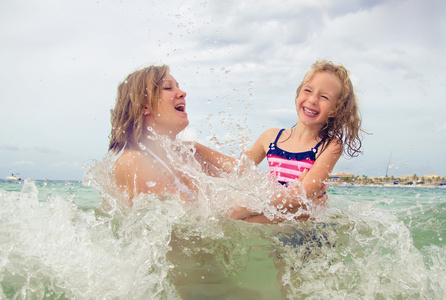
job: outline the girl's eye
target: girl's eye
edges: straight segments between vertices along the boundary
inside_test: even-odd
[[[328,100],[329,100],[327,96],[321,96],[323,99]]]
[[[305,92],[309,93],[312,92],[308,89],[304,89]]]

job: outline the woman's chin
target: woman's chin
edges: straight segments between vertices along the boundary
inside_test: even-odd
[[[183,121],[180,123],[182,128],[180,131],[183,131],[189,124],[189,120],[184,120],[186,121]]]

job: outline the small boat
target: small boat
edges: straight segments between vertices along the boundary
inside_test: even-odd
[[[20,181],[21,179],[21,178],[13,174],[10,174],[12,175],[6,177],[5,180],[10,181]]]

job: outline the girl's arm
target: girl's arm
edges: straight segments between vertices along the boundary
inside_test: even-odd
[[[318,156],[315,162],[301,182],[304,189],[308,198],[312,198],[320,189],[324,184],[324,183],[329,177],[329,175],[332,171],[335,165],[343,153],[343,149],[342,145],[335,140],[329,144],[325,150]]]
[[[316,166],[316,170],[311,174],[311,179],[304,181],[312,183],[314,179],[318,184],[303,185],[307,192],[308,198],[312,200],[316,205],[326,201],[329,197],[324,193],[328,189],[328,185],[324,185],[323,181],[326,179],[333,168],[340,155],[339,155],[333,163],[327,163],[333,166],[325,171],[327,172],[322,172],[318,169],[323,169],[314,164],[311,170]],[[276,128],[271,128],[262,133],[252,146],[245,153],[256,165],[260,164],[265,158],[269,148],[269,144],[274,141],[280,129]],[[202,157],[204,161],[210,163],[217,168],[222,169],[227,172],[232,172],[234,165],[238,162],[233,158],[228,156],[197,143],[195,145],[197,154]],[[282,221],[281,219],[270,220],[262,214],[257,215],[245,207],[240,206],[235,208],[228,214],[230,218],[237,220],[243,220],[247,222],[262,223],[276,223]],[[300,208],[302,204],[301,198],[295,196],[302,193],[301,189],[297,184],[293,188],[297,189],[292,197],[282,194],[276,196],[270,204],[276,207],[283,206],[290,207],[289,211],[292,212]],[[307,176],[305,171],[301,176],[301,181]],[[321,156],[317,158],[324,162],[327,160]],[[323,153],[327,153],[328,147]],[[285,205],[283,203],[285,199]]]
[[[329,186],[324,183],[328,178],[338,160],[342,154],[342,144],[334,141],[321,153],[309,171],[305,170],[299,179],[308,199],[311,199],[314,204],[318,205],[326,201],[328,197],[325,193]],[[289,189],[296,189],[292,192],[293,197],[282,195],[277,196],[270,204],[274,206],[284,205],[284,207],[290,207],[289,212],[295,212],[302,204],[302,198],[294,196],[303,193],[301,186],[296,184],[290,186]],[[271,135],[276,137],[277,133],[270,129],[270,132],[266,131],[246,153],[250,157],[258,164],[258,160],[265,152],[271,140]],[[248,222],[265,223],[276,223],[282,221],[279,219],[270,220],[263,215],[259,215],[253,216],[251,212],[246,208],[242,207],[237,207],[231,212],[230,217],[234,219],[241,219]],[[301,216],[304,218],[309,216]]]
[[[277,208],[282,207],[287,209],[287,212],[293,213],[297,212],[299,208],[303,207],[305,210],[305,205],[302,200],[303,189],[300,184],[294,184],[286,188],[288,193],[282,193],[275,195],[270,204]],[[231,219],[242,220],[247,222],[260,223],[276,223],[284,220],[279,218],[271,220],[262,214],[255,214],[247,208],[239,206],[233,209],[228,215]],[[319,205],[327,201],[328,197],[326,190],[328,189],[329,185],[322,183],[318,190],[313,193],[308,199],[311,200],[314,205]],[[297,181],[302,182],[306,177],[309,170],[305,170]],[[307,214],[298,217],[304,219],[309,218]]]

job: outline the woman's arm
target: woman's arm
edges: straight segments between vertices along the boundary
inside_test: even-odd
[[[231,172],[234,170],[234,166],[239,162],[234,158],[223,154],[199,143],[195,143],[196,154],[201,158],[201,161],[205,161],[222,170],[226,172]],[[251,159],[256,165],[260,164],[266,156],[268,149],[269,144],[273,141],[279,130],[280,129],[274,128],[267,130],[259,136],[259,137],[251,147],[251,148],[244,153],[247,157]]]
[[[259,137],[254,143],[244,154],[248,157],[257,165],[259,165],[265,158],[267,154],[269,148],[269,144],[274,141],[274,140],[278,133],[280,129],[276,128],[271,128],[262,133]]]
[[[196,154],[198,160],[203,163],[204,162],[208,163],[217,168],[224,171],[229,173],[233,171],[234,166],[237,164],[237,160],[227,155],[221,153],[203,145],[199,143],[195,143]]]

